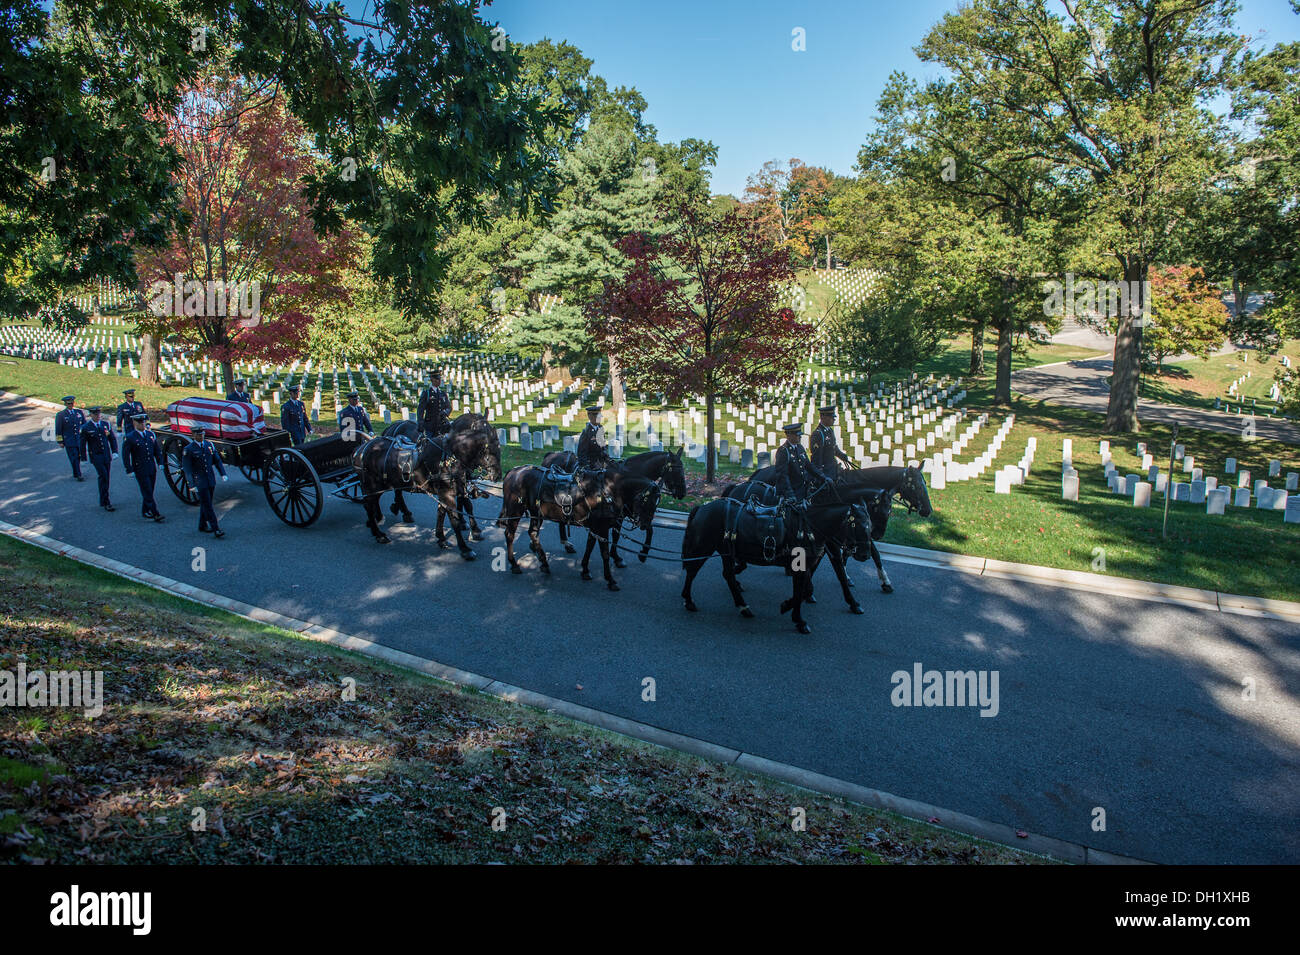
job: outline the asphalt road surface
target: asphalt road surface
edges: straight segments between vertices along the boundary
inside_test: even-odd
[[[1300,863],[1300,628],[1291,623],[894,563],[895,594],[880,594],[869,565],[853,567],[866,616],[848,614],[828,566],[818,573],[819,604],[806,610],[814,633],[801,637],[776,607],[790,589],[781,571],[752,567],[743,577],[756,619],[739,618],[714,560],[696,579],[697,614],[685,613],[679,596],[682,574],[676,562],[629,563],[617,594],[579,578],[575,558],[563,555],[553,526],[542,532],[556,573],[545,579],[528,553],[523,576],[493,571],[490,558],[503,537],[491,529],[472,564],[432,543],[433,502],[413,498],[417,526],[387,526],[393,544],[373,544],[357,505],[330,498],[320,522],[300,531],[278,521],[260,490],[236,473],[218,490],[225,540],[197,533],[197,515],[159,482],[165,525],[142,520],[134,482],[114,463],[114,514],[97,508],[94,478],[74,484],[61,448],[41,440],[41,424],[53,414],[0,400],[0,519],[218,593],[532,690],[992,821],[1150,861],[1197,863]],[[997,671],[997,713],[985,718],[976,706],[894,706],[894,672],[923,669]],[[676,549],[681,534],[659,528],[655,544]],[[195,546],[207,547],[206,572],[190,570]],[[642,679],[656,679],[657,701],[641,701]],[[1256,700],[1242,700],[1246,678],[1256,681]],[[1097,807],[1105,811],[1106,831],[1092,830]]]
[[[1026,397],[1105,414],[1109,398],[1109,379],[1114,361],[1111,357],[1099,357],[1020,369],[1012,373],[1012,388]],[[1181,426],[1240,435],[1246,425],[1247,416],[1138,399],[1138,417],[1140,422],[1177,423]],[[1255,436],[1300,446],[1300,426],[1286,421],[1265,417],[1262,411],[1254,416]]]

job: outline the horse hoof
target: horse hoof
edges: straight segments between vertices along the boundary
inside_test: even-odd
[[[581,574],[581,579],[585,581],[591,581],[593,578],[589,571],[583,570]]]
[[[647,560],[647,555],[641,553],[638,557],[639,562],[644,564]]]
[[[850,612],[856,615],[860,615],[864,614],[864,610],[862,608],[859,604],[854,604],[849,607]]]
[[[609,580],[607,586],[610,591],[619,591],[620,589],[616,582],[612,580]]]
[[[697,612],[698,608],[693,601],[687,600],[685,603],[685,609],[690,612]]]
[[[894,592],[893,586],[889,584],[882,584],[881,588],[883,593],[888,594]]]
[[[565,552],[569,554],[573,554],[577,552],[576,547],[572,544],[566,541],[564,545]]]
[[[754,617],[754,614],[751,609],[746,606],[741,608],[740,615],[744,618],[749,619]]]
[[[522,569],[517,565],[511,565],[511,569],[512,573],[517,574],[522,574]]]
[[[394,503],[389,505],[389,509],[390,513],[395,516],[399,513],[399,507]]]
[[[625,569],[627,566],[626,562],[620,559],[614,561],[614,566],[618,569]]]
[[[800,634],[811,634],[811,628],[807,622],[800,621],[797,625],[797,629]]]
[[[461,551],[460,556],[465,561],[472,561],[476,559],[476,553],[472,550],[467,549]]]
[[[403,523],[409,524],[413,524],[415,523],[411,512],[407,511],[408,512],[403,512],[402,519],[403,517]]]
[[[440,540],[437,542],[440,549],[447,550],[452,546],[449,541],[445,540]]]

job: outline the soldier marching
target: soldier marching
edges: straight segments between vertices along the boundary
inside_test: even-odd
[[[55,437],[57,442],[65,451],[71,465],[74,479],[83,483],[85,479],[82,474],[80,464],[83,459],[81,431],[87,420],[86,414],[82,410],[75,407],[75,395],[63,396],[64,409],[58,412],[55,417]]]
[[[125,437],[122,447],[122,456],[125,472],[135,477],[142,499],[141,516],[158,522],[166,521],[158,510],[155,495],[158,468],[163,464],[164,459],[160,444],[149,425],[147,413],[141,412],[132,416],[132,429]]]
[[[126,388],[123,393],[125,399],[116,409],[116,428],[125,438],[134,427],[135,416],[146,412],[143,404],[135,399],[135,388]]]
[[[281,407],[281,424],[290,435],[292,444],[296,447],[305,443],[307,434],[313,433],[314,429],[304,403],[300,399],[300,385],[295,383],[290,385],[288,389],[290,397]]]
[[[93,406],[88,409],[91,419],[83,424],[80,432],[82,460],[88,460],[97,473],[100,506],[111,513],[115,509],[110,500],[111,463],[118,457],[118,445],[115,432],[108,422],[101,419],[101,406]]]

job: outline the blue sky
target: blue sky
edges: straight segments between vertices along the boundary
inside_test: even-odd
[[[714,192],[742,192],[747,176],[768,160],[797,158],[848,175],[870,124],[876,99],[890,73],[897,69],[922,79],[932,72],[918,61],[912,49],[942,14],[957,7],[957,0],[806,0],[802,3],[746,0],[497,0],[483,12],[484,19],[499,21],[513,41],[528,43],[545,37],[572,42],[595,61],[593,69],[612,84],[636,86],[650,103],[646,119],[657,127],[661,140],[675,141],[692,136],[713,141],[720,149],[713,180]],[[1300,40],[1300,19],[1285,0],[1243,0],[1237,23],[1244,34],[1265,37],[1264,44]],[[799,26],[806,32],[806,52],[791,51],[791,31]]]

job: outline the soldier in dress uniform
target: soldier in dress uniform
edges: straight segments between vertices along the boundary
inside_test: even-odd
[[[109,492],[112,461],[118,457],[118,446],[115,432],[108,422],[101,420],[101,407],[93,406],[88,409],[91,419],[82,425],[81,434],[83,454],[95,468],[98,478],[100,506],[110,512],[116,510],[110,501]]]
[[[75,407],[75,396],[69,395],[62,398],[65,407],[55,416],[55,435],[57,443],[64,449],[71,464],[74,478],[78,481],[85,481],[80,465],[84,457],[81,430],[87,419],[83,411]]]
[[[149,426],[147,414],[141,412],[132,417],[133,428],[126,436],[122,445],[122,457],[126,473],[134,475],[142,496],[142,516],[161,523],[166,519],[158,511],[154,493],[158,467],[163,464],[163,452],[156,436]]]
[[[800,441],[803,427],[799,424],[790,424],[783,428],[787,439],[778,449],[775,455],[775,486],[782,497],[806,500],[811,490],[810,484],[813,479],[823,481],[828,480],[827,476],[810,461]]]
[[[339,412],[338,417],[340,431],[347,432],[349,422],[358,435],[373,435],[373,431],[370,418],[359,402],[360,395],[358,391],[353,391],[348,394],[349,404]]]
[[[579,438],[577,449],[578,467],[591,470],[603,470],[609,466],[610,460],[607,449],[607,441],[603,426],[600,422],[601,407],[594,404],[585,408],[588,415],[588,422]]]
[[[218,538],[225,537],[225,532],[220,529],[213,504],[216,476],[216,472],[220,472],[223,482],[228,479],[224,466],[216,449],[205,437],[205,428],[196,425],[191,432],[193,439],[186,447],[182,456],[182,469],[187,480],[199,497],[199,531],[204,533],[211,532]]]
[[[451,401],[442,388],[442,371],[434,368],[430,376],[430,383],[420,395],[417,416],[418,428],[420,433],[430,438],[441,437],[450,429]]]
[[[281,422],[284,428],[289,432],[293,446],[300,446],[305,442],[307,434],[315,432],[305,405],[300,399],[300,384],[291,384],[288,389],[290,397],[281,407]]]
[[[245,389],[246,379],[242,378],[236,378],[233,383],[234,390],[226,396],[226,401],[236,401],[253,404],[251,396]]]
[[[145,413],[145,409],[142,403],[135,400],[135,388],[128,388],[123,391],[125,399],[116,409],[116,428],[124,437],[134,428],[134,419],[136,415]]]
[[[836,410],[833,404],[819,408],[820,422],[810,438],[810,449],[809,456],[812,463],[824,473],[833,479],[839,474],[841,460],[846,466],[852,467],[852,462],[844,451],[838,447],[833,428],[836,416]]]

